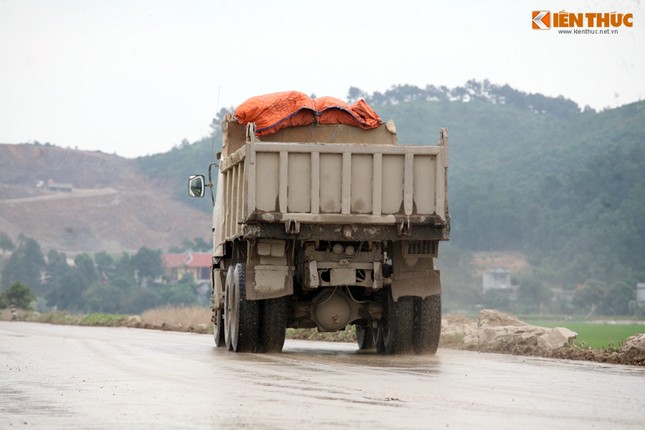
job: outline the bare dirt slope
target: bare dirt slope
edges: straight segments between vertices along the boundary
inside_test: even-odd
[[[48,146],[23,144],[19,145],[0,145],[0,232],[6,233],[15,241],[21,233],[38,241],[44,250],[53,249],[69,253],[106,251],[113,253],[136,250],[143,246],[155,249],[164,249],[181,244],[184,239],[209,238],[210,215],[185,205],[173,197],[176,192],[168,183],[145,177],[136,161],[98,152],[79,151]],[[46,183],[50,179],[58,183],[72,184],[72,192],[53,191],[35,186],[40,181]]]

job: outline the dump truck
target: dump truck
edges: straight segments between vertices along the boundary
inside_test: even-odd
[[[243,123],[228,113],[222,124],[222,151],[208,169],[208,175],[194,175],[189,178],[188,191],[191,196],[203,197],[209,187],[213,201],[212,318],[216,345],[237,352],[280,352],[284,346],[286,328],[316,328],[321,332],[338,332],[355,325],[358,349],[373,349],[384,354],[434,354],[438,346],[441,326],[441,290],[440,273],[435,267],[439,242],[449,238],[450,228],[447,193],[448,139],[447,129],[439,129],[439,141],[431,145],[402,145],[398,143],[395,126],[391,121],[369,129],[343,124],[309,124],[283,128],[268,135],[259,134],[255,122]]]

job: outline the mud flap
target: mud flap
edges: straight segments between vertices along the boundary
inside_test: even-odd
[[[251,269],[247,269],[247,279],[246,300],[258,300],[282,297],[293,294],[293,272],[290,266],[256,265]]]
[[[440,271],[434,269],[433,257],[429,256],[420,257],[403,253],[400,245],[396,247],[393,257],[393,269],[391,289],[394,301],[398,301],[399,298],[405,296],[413,296],[423,298],[441,293]]]
[[[222,277],[220,269],[213,269],[212,274],[212,293],[213,309],[216,310],[223,308],[224,298],[224,291],[222,283]]]

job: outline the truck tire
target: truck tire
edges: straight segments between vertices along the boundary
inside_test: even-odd
[[[290,296],[263,300],[259,302],[260,313],[259,330],[259,342],[256,351],[263,353],[277,353],[281,352],[285,341],[285,336],[290,308]]]
[[[237,352],[253,352],[258,340],[258,301],[251,301],[246,299],[246,265],[243,263],[238,263],[235,267],[232,278],[232,285],[227,285],[226,296],[226,307],[225,320],[227,320],[228,335],[226,343],[230,350]],[[229,283],[228,276],[227,277],[227,284]]]
[[[441,331],[441,295],[437,294],[424,298],[414,297],[414,336],[413,341],[414,351],[418,354],[435,354],[437,350],[439,343]]]
[[[232,298],[233,284],[235,266],[229,266],[225,282],[224,301],[224,308],[223,313],[224,327],[225,345],[228,350],[231,351],[233,350],[231,341],[230,330],[231,317],[230,314],[230,302]]]
[[[370,324],[366,325],[356,325],[356,337],[359,350],[369,350],[375,348],[375,341],[374,330]]]
[[[414,311],[414,297],[407,296],[401,297],[395,302],[392,297],[391,290],[388,288],[384,302],[383,316],[379,322],[377,337],[377,351],[383,353],[391,355],[396,354],[408,354],[413,353]]]

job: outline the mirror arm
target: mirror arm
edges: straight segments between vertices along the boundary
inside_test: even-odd
[[[212,172],[212,167],[214,166],[218,168],[219,168],[219,164],[218,162],[214,162],[209,164],[208,171],[208,183],[207,185],[210,189],[211,198],[213,206],[215,205],[215,197],[213,189]]]

